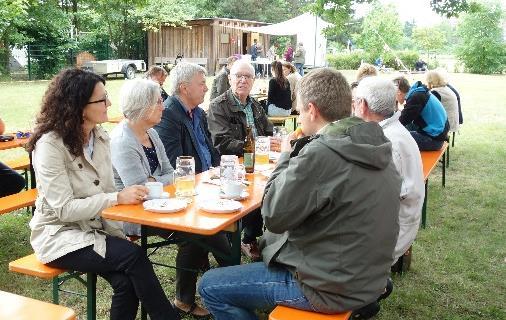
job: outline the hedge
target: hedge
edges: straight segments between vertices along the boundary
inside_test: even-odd
[[[376,57],[372,57],[369,53],[361,51],[354,51],[350,53],[340,53],[332,55],[332,54],[327,55],[327,60],[329,65],[337,69],[341,69],[353,70],[358,69],[362,61],[373,64]],[[415,62],[419,59],[419,55],[416,51],[404,50],[402,51],[395,51],[395,53],[408,69],[414,68]],[[389,51],[384,53],[381,57],[383,59],[383,63],[386,67],[400,70],[402,67],[396,63],[396,59],[392,52]]]

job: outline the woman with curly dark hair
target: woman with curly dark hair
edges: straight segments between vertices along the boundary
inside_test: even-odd
[[[268,93],[268,116],[286,116],[290,115],[292,106],[290,86],[289,82],[285,76],[283,72],[282,63],[279,61],[273,61],[271,65],[272,72],[274,76],[269,82]]]
[[[108,137],[105,131],[98,125],[108,120],[107,109],[111,104],[107,95],[104,78],[91,72],[75,69],[68,69],[59,73],[51,82],[44,96],[40,112],[37,117],[34,133],[28,147],[31,152],[37,181],[38,195],[34,216],[31,221],[31,244],[38,259],[49,266],[70,270],[96,273],[108,281],[114,289],[109,319],[135,319],[140,300],[152,319],[179,319],[163,290],[144,251],[137,245],[127,240],[122,231],[122,224],[101,218],[101,213],[105,208],[118,204],[139,204],[148,191],[145,186],[132,185],[117,193],[114,185]]]

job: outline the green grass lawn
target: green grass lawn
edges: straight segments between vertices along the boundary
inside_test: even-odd
[[[506,319],[506,195],[506,76],[488,76],[464,74],[451,74],[451,83],[460,91],[464,112],[464,124],[456,138],[456,145],[451,150],[450,168],[446,172],[446,188],[442,188],[440,167],[429,178],[428,229],[421,229],[413,247],[412,269],[401,276],[394,276],[394,291],[390,298],[382,303],[382,310],[376,319]],[[32,252],[29,242],[29,216],[24,209],[0,216],[0,289],[51,302],[51,282],[8,272],[7,268],[8,262]],[[29,128],[32,124],[48,81],[36,82],[0,83],[0,116],[6,121],[9,131]],[[107,319],[111,293],[109,285],[99,278],[98,287],[98,319]],[[168,296],[173,300],[175,275],[172,269],[156,267],[157,273]],[[113,104],[110,110],[110,116],[119,115],[117,105],[119,90],[124,80],[108,80],[107,85]],[[84,318],[85,305],[82,300],[63,295],[62,304],[73,308]],[[174,249],[165,249],[156,255],[159,260],[174,261]],[[24,151],[0,151],[0,160],[16,156]],[[354,77],[355,71],[344,71],[349,81]],[[421,74],[408,80],[421,79]],[[209,86],[213,78],[208,78]],[[256,85],[266,85],[264,81]],[[394,75],[381,75],[389,78]]]

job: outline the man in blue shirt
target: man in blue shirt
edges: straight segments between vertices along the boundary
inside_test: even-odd
[[[195,160],[195,172],[199,173],[207,170],[212,166],[218,166],[220,161],[218,152],[213,146],[207,123],[206,113],[198,105],[204,101],[205,94],[208,90],[205,79],[206,71],[203,67],[195,64],[180,62],[170,72],[171,89],[170,96],[164,103],[165,110],[163,112],[161,121],[155,128],[162,141],[171,164],[175,168],[177,156],[193,156]],[[198,317],[210,315],[208,311],[196,304],[195,297],[197,273],[190,270],[205,270],[208,266],[208,249],[202,247],[191,241],[181,241],[176,258],[176,298],[174,302],[175,307],[185,313]],[[199,241],[226,253],[231,251],[225,234],[219,232],[218,234],[201,238]],[[221,267],[228,263],[219,256],[214,256]]]

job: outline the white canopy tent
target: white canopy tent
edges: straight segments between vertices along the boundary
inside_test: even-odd
[[[238,29],[255,33],[259,33],[282,36],[283,35],[297,35],[297,43],[302,42],[306,51],[305,64],[312,66],[325,66],[325,58],[327,41],[322,31],[326,28],[333,25],[324,21],[320,18],[310,13],[304,13],[304,14],[283,22],[259,27],[238,27]]]

